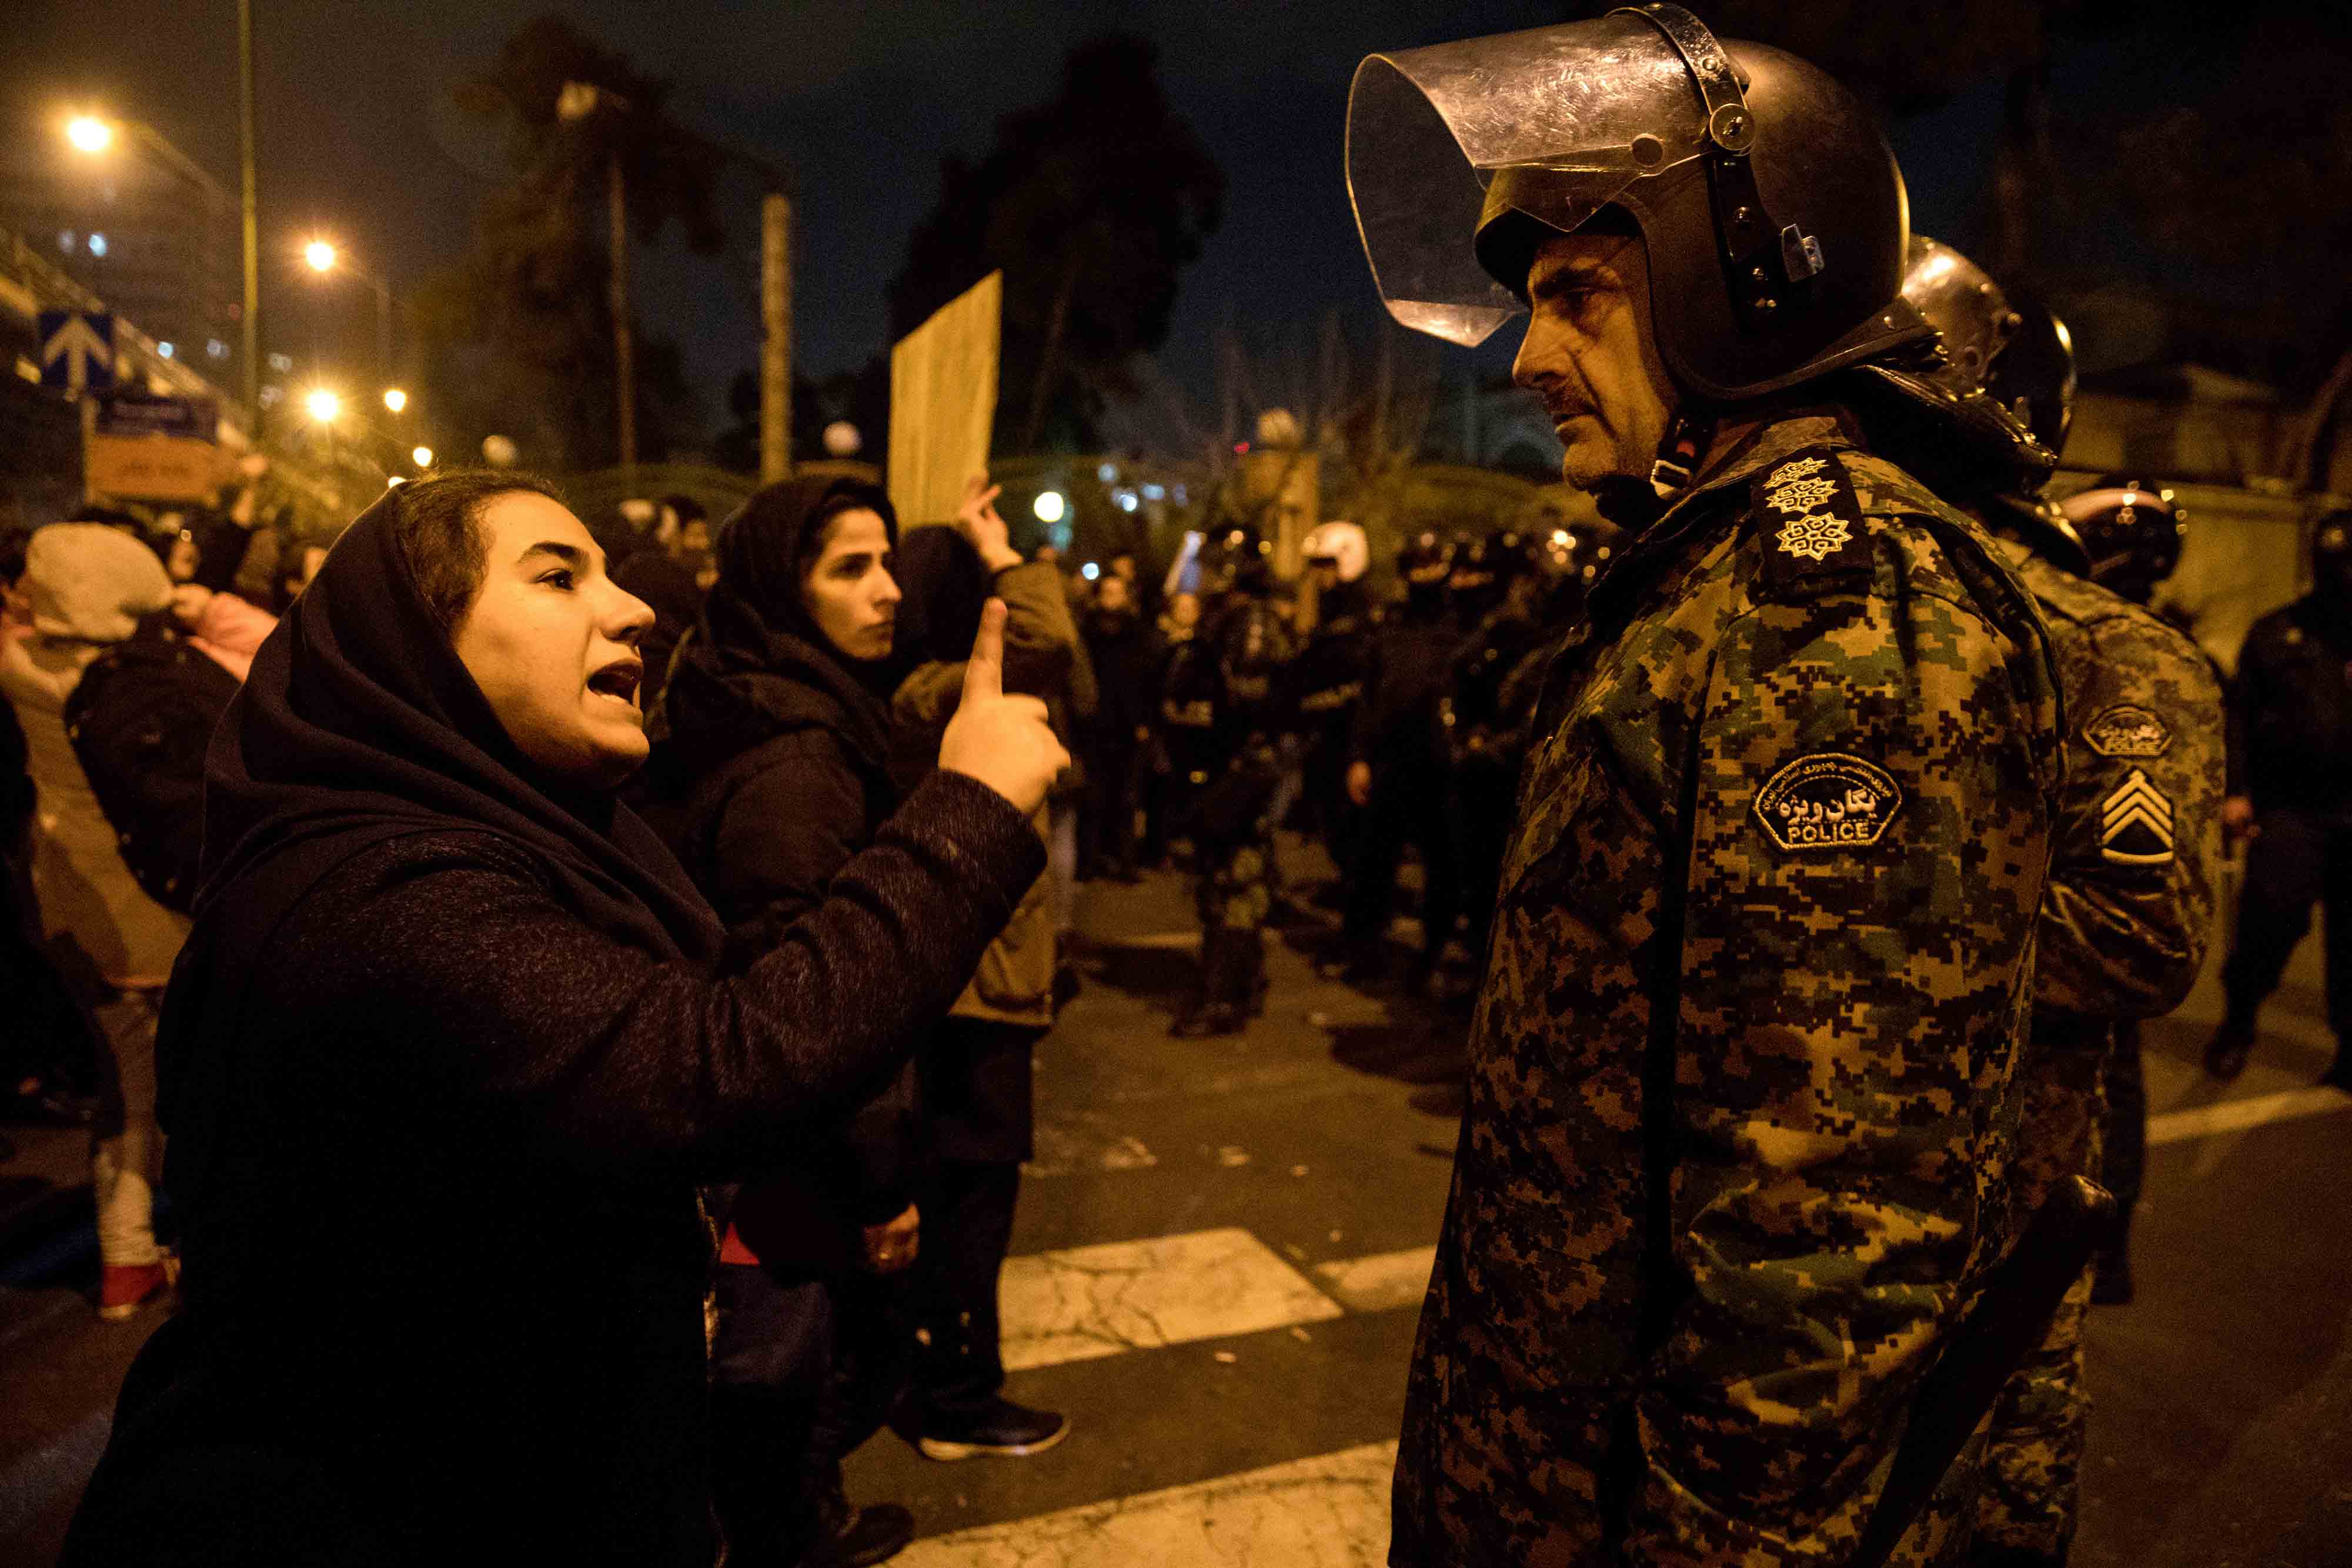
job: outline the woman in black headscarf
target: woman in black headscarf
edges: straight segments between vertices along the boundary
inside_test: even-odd
[[[723,927],[674,861],[610,792],[646,752],[635,696],[646,608],[611,585],[587,532],[544,486],[510,475],[455,475],[395,488],[356,521],[260,655],[216,735],[207,770],[206,885],[166,1003],[160,1049],[170,1192],[183,1218],[184,1301],[128,1375],[110,1443],[68,1542],[65,1563],[709,1563],[703,1296],[710,1243],[695,1184],[736,1176],[782,1141],[838,1118],[891,1080],[925,1022],[942,1012],[1042,863],[1028,821],[1058,758],[1036,705],[994,695],[990,637],[975,650],[983,724],[942,746],[940,767],[835,880],[830,897],[742,967],[722,971]]]
[[[896,513],[877,488],[819,476],[765,486],[723,526],[717,543],[718,578],[679,653],[656,714],[665,772],[688,784],[673,836],[682,862],[712,901],[737,949],[763,952],[788,925],[822,902],[834,875],[871,840],[903,796],[891,775],[887,702],[899,666],[891,657],[899,591],[891,573]],[[915,1253],[919,1216],[912,1201],[911,1070],[831,1134],[813,1137],[745,1186],[733,1207],[718,1271],[719,1333],[713,1349],[716,1492],[733,1563],[797,1563],[822,1544],[829,1561],[873,1561],[903,1546],[912,1534],[912,1516],[891,1503],[852,1511],[845,1494],[840,1461],[882,1425],[913,1343],[897,1284]]]

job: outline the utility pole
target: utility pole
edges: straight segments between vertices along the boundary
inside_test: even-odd
[[[761,308],[764,330],[761,371],[761,483],[769,485],[789,477],[791,470],[792,275],[790,249],[790,200],[783,193],[771,192],[762,202]]]
[[[634,469],[636,460],[633,339],[630,322],[627,252],[628,248],[625,181],[619,149],[609,150],[607,163],[611,256],[610,298],[614,337],[619,457],[623,469]]]
[[[248,437],[257,449],[261,437],[259,299],[257,241],[257,209],[252,0],[238,0],[238,31],[240,103],[241,224],[243,284],[241,361],[243,396],[249,423]]]

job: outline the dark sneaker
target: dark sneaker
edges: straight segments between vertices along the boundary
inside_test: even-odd
[[[1170,1030],[1171,1037],[1181,1039],[1203,1038],[1244,1032],[1246,1021],[1240,1009],[1227,1004],[1221,1003],[1192,1009],[1176,1019]]]
[[[2335,1060],[2330,1067],[2317,1081],[2317,1086],[2330,1087],[2352,1093],[2352,1047],[2339,1045]]]
[[[2205,1048],[2202,1063],[2210,1075],[2222,1082],[2233,1082],[2244,1070],[2254,1043],[2254,1030],[2251,1023],[2243,1023],[2225,1018]]]
[[[872,1504],[855,1510],[841,1527],[801,1561],[799,1568],[865,1568],[886,1562],[902,1551],[914,1538],[914,1520],[909,1511],[897,1504]]]
[[[974,1457],[1025,1458],[1055,1447],[1068,1433],[1068,1422],[1061,1414],[1032,1409],[998,1397],[974,1419],[949,1424],[935,1417],[925,1419],[917,1446],[925,1458],[941,1461],[954,1461]]]

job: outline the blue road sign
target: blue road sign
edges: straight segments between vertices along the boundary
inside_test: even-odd
[[[212,441],[216,440],[219,416],[218,402],[214,399],[146,395],[133,392],[118,392],[99,400],[95,428],[98,434],[128,436],[162,435]]]
[[[38,319],[43,385],[63,389],[75,395],[112,388],[116,380],[116,351],[113,316],[106,312],[43,310]]]

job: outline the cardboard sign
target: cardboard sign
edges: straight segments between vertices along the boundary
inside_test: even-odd
[[[966,481],[987,467],[998,393],[1003,278],[999,271],[989,275],[898,342],[893,349],[887,492],[903,527],[946,521],[955,517]]]
[[[219,449],[209,442],[163,435],[122,436],[92,434],[86,442],[85,486],[93,496],[175,501],[207,501],[222,486],[226,465]]]

